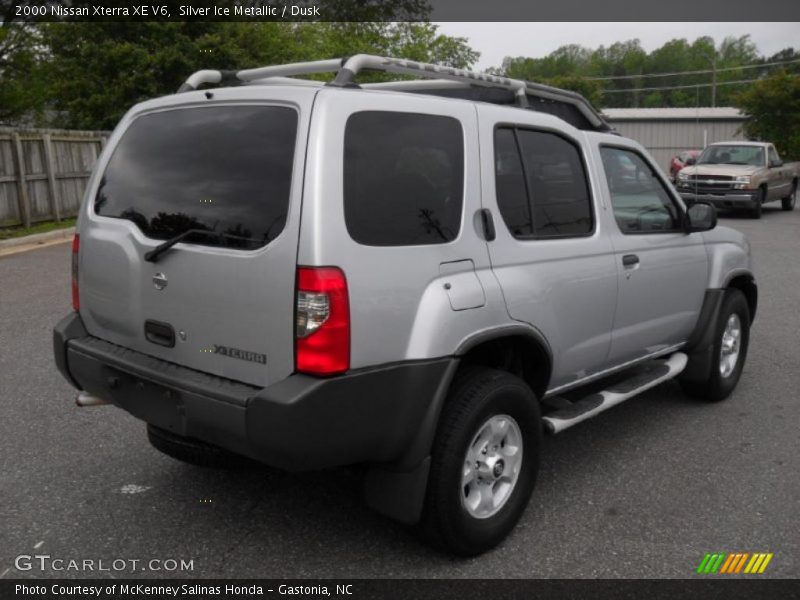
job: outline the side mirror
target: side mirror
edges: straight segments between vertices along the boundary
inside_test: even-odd
[[[711,230],[717,226],[717,215],[715,207],[708,203],[698,202],[691,205],[687,210],[686,229],[687,233]]]
[[[691,166],[696,164],[697,162],[697,157],[692,156],[688,156],[686,161],[685,164],[687,166]]]
[[[780,160],[771,160],[769,164],[770,169],[771,168],[775,168],[783,166],[783,162]]]

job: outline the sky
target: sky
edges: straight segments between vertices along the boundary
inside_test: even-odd
[[[503,58],[509,56],[543,57],[561,46],[574,43],[590,48],[638,38],[647,53],[676,38],[686,38],[691,44],[697,37],[712,36],[719,45],[726,36],[739,36],[749,34],[761,54],[769,56],[787,47],[800,48],[800,22],[784,23],[695,23],[679,22],[637,23],[633,22],[605,23],[592,22],[588,23],[482,22],[461,23],[457,22],[436,23],[440,33],[468,38],[470,45],[482,55],[475,67],[478,71],[501,65]]]

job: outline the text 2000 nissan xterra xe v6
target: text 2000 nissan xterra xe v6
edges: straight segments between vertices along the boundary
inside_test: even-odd
[[[287,470],[366,464],[365,493],[369,506],[420,529],[429,540],[458,555],[479,554],[502,540],[519,520],[535,484],[542,431],[558,432],[676,376],[688,394],[713,402],[729,396],[742,373],[757,297],[748,244],[740,233],[717,225],[714,208],[701,202],[688,209],[640,144],[613,134],[582,96],[546,86],[399,60],[360,55],[347,59],[230,72],[202,71],[191,76],[178,94],[136,105],[122,120],[98,162],[83,204],[73,248],[73,312],[54,329],[56,365],[79,390],[78,405],[112,403],[146,422],[150,440],[160,451],[189,462],[214,465],[241,456]],[[428,80],[357,85],[354,80],[361,68],[422,76]],[[286,77],[321,70],[338,73],[328,85]]]

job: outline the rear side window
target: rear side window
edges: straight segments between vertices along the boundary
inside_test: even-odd
[[[512,235],[516,237],[529,237],[533,235],[533,228],[532,209],[529,201],[523,168],[514,130],[506,128],[496,130],[495,137],[496,195],[503,218]]]
[[[379,111],[368,111],[352,114],[346,124],[344,150],[344,209],[346,226],[352,239],[361,244],[375,246],[397,246],[439,244],[452,241],[458,236],[463,204],[464,157],[462,128],[458,120],[450,117]]]
[[[142,115],[131,124],[114,151],[101,181],[94,205],[98,215],[131,220],[147,237],[164,240],[194,229],[198,231],[184,240],[191,243],[249,249],[265,246],[283,230],[289,204],[298,114],[291,108],[270,106],[218,106],[172,110]]]
[[[499,208],[505,222],[513,236],[520,239],[581,236],[590,234],[594,227],[590,192],[585,169],[578,147],[573,143],[558,135],[552,133],[508,127],[495,129],[496,194]]]

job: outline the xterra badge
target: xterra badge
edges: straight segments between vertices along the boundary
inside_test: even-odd
[[[265,354],[263,354],[215,344],[214,347],[214,353],[226,356],[232,358],[254,362],[262,364],[266,364],[267,358]]]

